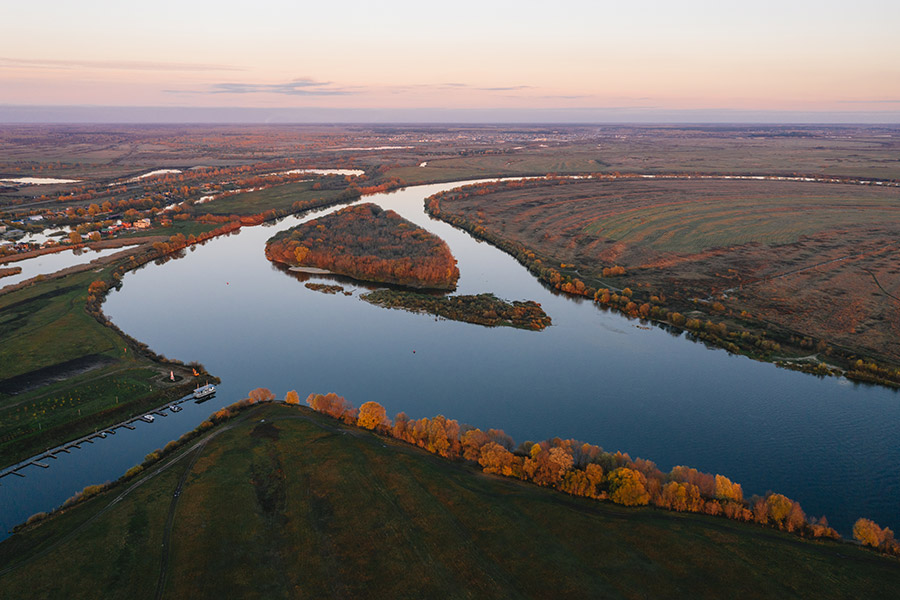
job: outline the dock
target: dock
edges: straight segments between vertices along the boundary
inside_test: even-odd
[[[153,424],[153,414],[164,418],[170,415],[164,410],[169,409],[172,413],[179,412],[184,409],[178,405],[193,399],[193,393],[178,400],[148,411],[142,415],[134,417],[113,425],[101,431],[92,433],[72,441],[66,442],[56,447],[11,466],[0,472],[0,479],[8,476],[27,477],[21,471],[30,466],[35,466],[45,469],[50,468],[49,459],[57,460],[60,453],[70,454],[72,450],[80,450],[82,444],[87,443],[93,444],[95,438],[104,439],[109,435],[115,435],[118,428],[124,428],[130,430],[135,430],[134,422],[143,421],[149,424]]]

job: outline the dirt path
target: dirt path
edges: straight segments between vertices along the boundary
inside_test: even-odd
[[[206,445],[214,435],[210,435],[194,446],[188,453],[193,455],[190,461],[183,471],[173,494],[163,532],[160,569],[155,597],[158,600],[162,598],[167,578],[167,573],[169,558],[170,537],[173,528],[176,509],[184,485],[188,477]]]

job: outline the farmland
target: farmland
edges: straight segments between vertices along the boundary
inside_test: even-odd
[[[596,597],[601,596],[718,598],[724,594],[745,597],[886,597],[900,582],[896,561],[850,545],[802,540],[777,531],[711,517],[595,503],[515,481],[485,475],[407,445],[350,427],[297,407],[266,405],[248,410],[173,456],[140,476],[0,543],[0,589],[12,597],[38,595],[80,598],[109,593],[133,598],[154,597],[280,597],[381,595],[395,597]]]
[[[675,309],[726,321],[729,325],[763,331],[770,325],[795,334],[795,351],[808,355],[815,341],[821,354],[827,345],[846,349],[845,357],[856,354],[900,365],[900,272],[896,261],[900,220],[897,190],[870,186],[777,181],[627,179],[612,181],[583,180],[499,185],[473,193],[448,195],[440,201],[441,218],[456,218],[532,250],[546,265],[555,266],[569,279],[580,278],[595,288],[632,289],[638,303],[661,297]],[[603,268],[624,266],[628,275],[605,278]]]

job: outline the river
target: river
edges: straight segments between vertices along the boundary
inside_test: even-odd
[[[184,259],[148,265],[125,276],[121,290],[109,294],[103,310],[122,329],[167,357],[199,361],[223,380],[216,398],[203,404],[184,403],[185,410],[106,438],[53,462],[49,469],[28,467],[25,478],[5,477],[0,488],[3,531],[40,510],[48,510],[87,484],[114,479],[149,452],[190,429],[215,409],[246,396],[249,390],[263,385],[281,396],[293,388],[301,395],[334,391],[358,406],[371,399],[387,407],[389,416],[402,411],[415,418],[440,414],[483,428],[502,428],[519,442],[553,437],[574,438],[655,461],[663,471],[680,464],[725,475],[742,484],[746,496],[774,490],[799,501],[809,515],[825,516],[845,536],[857,517],[864,516],[896,530],[900,523],[900,447],[895,438],[900,419],[900,393],[834,378],[822,379],[712,349],[656,327],[648,328],[581,299],[566,297],[546,289],[513,258],[424,213],[423,198],[460,182],[412,187],[363,199],[393,210],[445,239],[457,259],[461,273],[458,294],[490,292],[509,300],[538,300],[554,322],[543,332],[484,327],[368,305],[357,297],[366,288],[344,283],[352,296],[328,295],[307,289],[295,276],[271,265],[264,256],[264,242],[276,232],[334,209],[241,231],[190,249]]]

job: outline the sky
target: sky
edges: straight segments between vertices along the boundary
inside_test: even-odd
[[[221,115],[314,119],[348,115],[409,116],[410,120],[478,116],[502,120],[503,115],[581,120],[767,120],[900,122],[900,2],[882,0],[830,1],[795,0],[740,2],[724,0],[563,1],[557,2],[469,0],[442,3],[402,1],[309,3],[262,0],[246,3],[159,0],[153,2],[35,0],[6,4],[0,11],[4,25],[0,41],[0,120],[9,115],[47,115],[46,107],[125,107],[133,114],[192,114],[190,109],[213,108]]]

